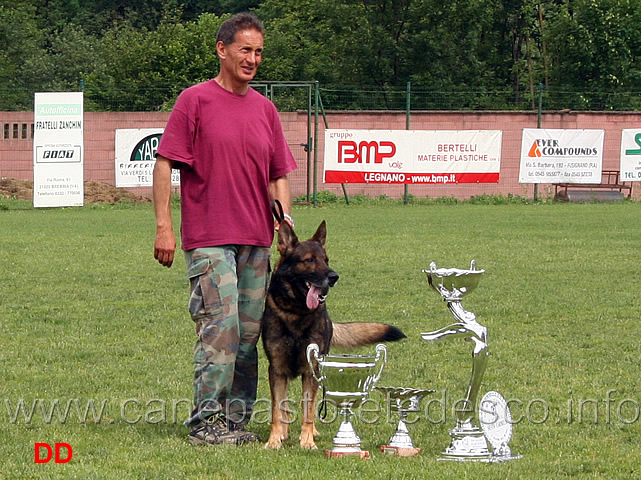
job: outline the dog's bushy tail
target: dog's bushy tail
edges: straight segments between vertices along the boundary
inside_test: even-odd
[[[396,341],[407,337],[404,333],[396,327],[381,323],[357,322],[349,323],[333,323],[333,332],[331,340],[331,347],[346,348],[351,348],[383,342]]]

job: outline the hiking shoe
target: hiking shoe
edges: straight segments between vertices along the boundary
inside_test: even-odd
[[[260,442],[261,440],[259,436],[253,433],[246,430],[245,428],[246,424],[240,423],[228,422],[228,427],[229,431],[235,433],[243,438],[243,443],[256,442]]]
[[[245,443],[259,441],[258,436],[245,430],[243,426],[239,426],[235,425],[232,429],[228,428],[227,423],[223,417],[217,417],[217,418],[193,427],[189,435],[189,440],[192,444],[199,445],[217,445],[226,444],[241,445]]]

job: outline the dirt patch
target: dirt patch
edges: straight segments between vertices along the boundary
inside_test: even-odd
[[[21,200],[30,200],[33,196],[33,188],[32,181],[21,180],[10,178],[0,178],[0,195],[4,198],[13,198]]]
[[[134,194],[124,189],[115,187],[106,183],[95,181],[86,181],[84,184],[84,199],[85,203],[117,203],[121,202],[132,203],[151,203],[150,198]],[[21,180],[13,178],[0,178],[0,196],[7,198],[13,198],[21,200],[33,200],[33,182],[28,180]]]
[[[84,184],[84,195],[86,203],[116,203],[120,202],[133,203],[150,203],[151,199],[145,196],[136,195],[126,189],[114,187],[114,186],[104,183],[95,181],[86,181]]]

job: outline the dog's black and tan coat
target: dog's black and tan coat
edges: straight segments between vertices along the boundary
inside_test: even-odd
[[[301,447],[311,449],[316,448],[314,437],[317,433],[314,423],[318,385],[311,373],[306,356],[307,345],[317,343],[321,354],[327,353],[332,346],[345,348],[361,346],[381,342],[398,340],[406,337],[398,328],[379,323],[332,323],[327,312],[325,299],[330,287],[334,285],[340,276],[329,267],[325,246],[327,224],[323,221],[311,239],[300,242],[288,223],[283,222],[278,233],[278,250],[281,256],[275,267],[267,295],[262,325],[262,336],[264,348],[269,362],[269,377],[272,405],[272,425],[266,448],[279,448],[288,435],[289,416],[287,410],[287,393],[289,381],[301,375],[303,388],[303,410],[300,443]]]

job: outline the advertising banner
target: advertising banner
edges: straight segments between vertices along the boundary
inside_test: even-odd
[[[520,165],[519,183],[601,183],[603,152],[604,130],[556,129],[523,129]]]
[[[641,129],[624,129],[622,132],[621,146],[620,167],[620,180],[625,182],[634,181],[641,181]]]
[[[470,183],[495,183],[499,181],[502,131],[434,131],[412,130],[366,130],[328,129],[325,133],[324,183],[374,183],[397,184],[447,184]]]
[[[153,171],[156,160],[155,156],[164,128],[149,128],[145,129],[115,129],[115,187],[145,187],[153,185]],[[172,185],[178,186],[180,182],[178,169],[173,169],[172,174]]]
[[[84,161],[83,124],[83,92],[48,92],[46,93],[35,93],[34,102],[34,129],[33,152],[34,177],[33,188],[33,207],[83,206],[84,201],[83,165]]]

